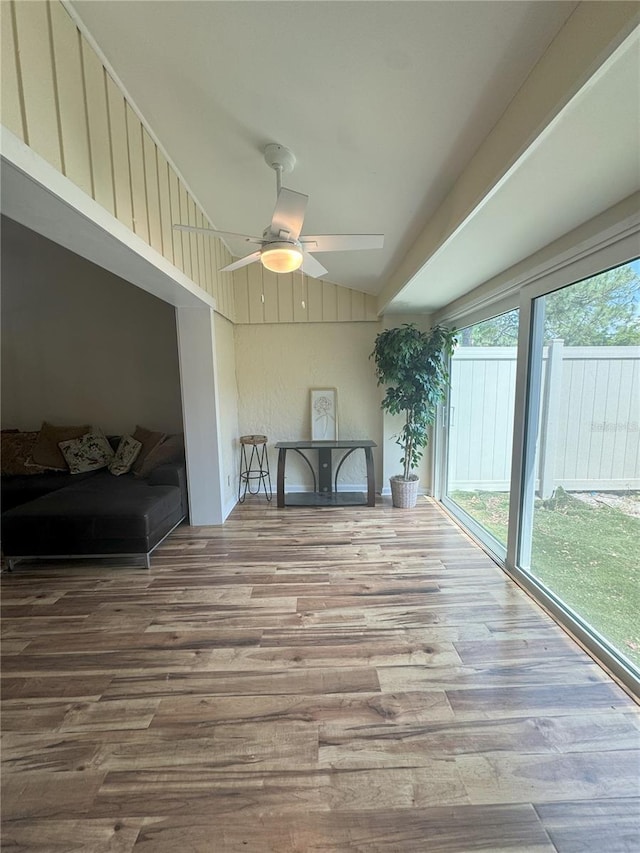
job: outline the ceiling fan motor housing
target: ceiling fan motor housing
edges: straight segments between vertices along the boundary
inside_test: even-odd
[[[294,169],[296,162],[295,156],[290,150],[283,146],[275,143],[269,143],[264,150],[264,155],[265,161],[272,169],[286,173],[290,172]]]

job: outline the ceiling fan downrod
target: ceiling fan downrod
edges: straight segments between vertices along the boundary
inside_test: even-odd
[[[270,143],[265,146],[264,153],[265,162],[276,172],[277,192],[279,194],[282,187],[282,175],[292,171],[296,163],[295,155],[291,151],[285,147],[276,143]]]

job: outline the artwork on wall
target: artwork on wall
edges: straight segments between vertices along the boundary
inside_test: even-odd
[[[311,440],[318,440],[335,441],[338,437],[337,414],[337,390],[333,388],[320,388],[311,390],[310,406],[311,412]]]

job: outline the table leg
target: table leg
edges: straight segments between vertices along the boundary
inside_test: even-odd
[[[367,506],[371,507],[375,507],[375,483],[374,464],[372,450],[369,446],[364,448],[366,462],[367,480]]]
[[[332,454],[330,448],[320,448],[318,452],[318,485],[320,493],[325,494],[331,494],[333,490],[332,485]]]
[[[279,448],[277,472],[277,504],[278,508],[285,508],[285,474],[286,448]]]

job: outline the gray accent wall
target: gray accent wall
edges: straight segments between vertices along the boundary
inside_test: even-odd
[[[169,432],[183,431],[175,311],[173,307],[99,267],[9,219],[3,217],[1,230],[2,274],[2,407],[1,418],[2,428],[38,429],[43,419],[55,423],[92,423],[111,433],[131,432],[137,424]]]

